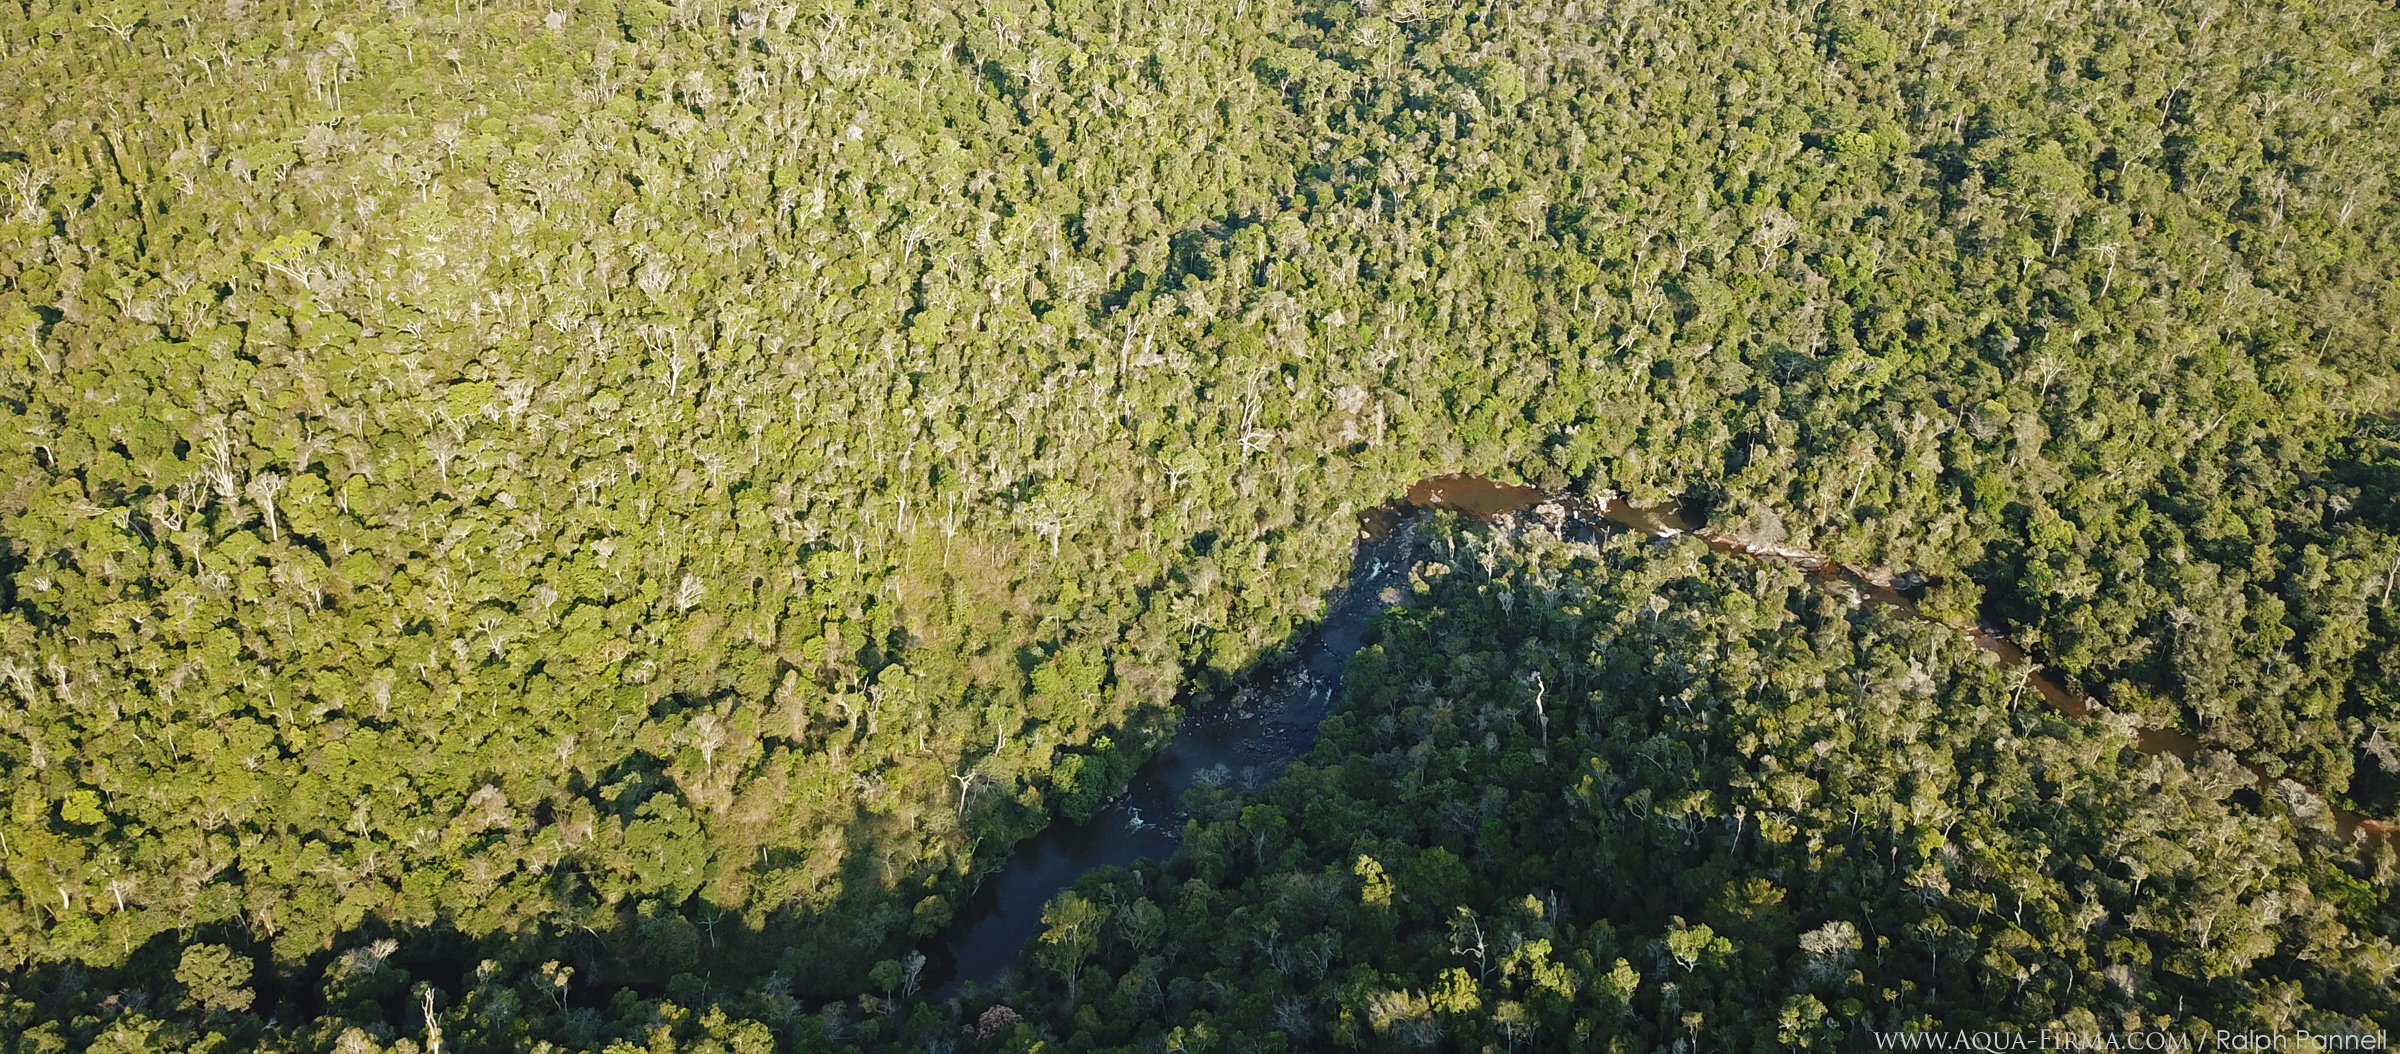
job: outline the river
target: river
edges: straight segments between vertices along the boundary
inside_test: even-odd
[[[1249,787],[1271,778],[1310,747],[1318,724],[1336,700],[1342,671],[1393,586],[1405,589],[1415,541],[1406,523],[1429,509],[1448,509],[1506,530],[1538,522],[1559,531],[1626,528],[1661,537],[1690,534],[1715,549],[1793,566],[1831,587],[1848,589],[1864,601],[1931,622],[1895,583],[1910,577],[1855,569],[1816,553],[1760,544],[1693,522],[1680,506],[1637,506],[1610,492],[1595,498],[1552,495],[1535,488],[1460,474],[1428,478],[1409,488],[1404,499],[1363,513],[1351,578],[1330,601],[1323,619],[1291,660],[1224,703],[1186,717],[1164,750],[1139,769],[1128,787],[1081,823],[1060,820],[1018,845],[1005,867],[985,878],[945,935],[925,947],[935,998],[946,998],[967,981],[988,985],[1013,962],[1018,949],[1040,929],[1040,913],[1049,900],[1095,867],[1171,856],[1185,820],[1176,803],[1201,779]],[[2081,718],[2094,713],[2093,701],[2044,672],[2022,648],[1983,626],[1951,626],[2009,666],[2025,670],[2025,684],[2059,712]],[[2137,749],[2191,758],[2208,745],[2171,727],[2139,730]],[[2334,815],[2340,836],[2391,837],[2393,825],[2336,808]],[[2264,794],[2276,781],[2255,765],[2246,765]]]
[[[1241,688],[1231,700],[1191,714],[1180,722],[1168,746],[1139,769],[1128,786],[1081,823],[1060,819],[1015,848],[1006,866],[982,880],[942,939],[919,949],[929,956],[925,979],[943,999],[965,981],[989,983],[1011,964],[1018,949],[1040,929],[1040,913],[1050,899],[1095,867],[1169,857],[1179,841],[1185,818],[1177,802],[1202,779],[1247,788],[1271,779],[1312,745],[1317,727],[1334,703],[1344,668],[1375,616],[1388,606],[1382,594],[1389,587],[1406,588],[1414,541],[1407,531],[1363,532],[1353,551],[1353,576],[1331,599],[1317,628],[1301,643],[1294,656],[1264,678]]]

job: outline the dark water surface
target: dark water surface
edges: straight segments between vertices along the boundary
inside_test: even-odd
[[[1931,622],[1885,573],[1854,569],[1816,553],[1763,545],[1697,524],[1681,506],[1636,507],[1611,492],[1594,497],[1554,496],[1535,488],[1461,474],[1429,478],[1409,487],[1404,500],[1364,512],[1350,580],[1329,604],[1320,626],[1303,642],[1295,659],[1224,704],[1193,714],[1180,723],[1168,747],[1139,770],[1126,790],[1080,824],[1060,820],[1018,845],[1009,863],[982,883],[938,946],[929,946],[927,979],[944,998],[966,980],[988,984],[1012,963],[1019,948],[1040,930],[1040,913],[1049,900],[1095,867],[1171,856],[1185,820],[1177,805],[1183,793],[1202,780],[1251,787],[1272,778],[1308,749],[1338,693],[1342,671],[1392,587],[1405,588],[1414,553],[1409,521],[1427,509],[1447,509],[1504,528],[1537,522],[1561,533],[1626,528],[1661,537],[1690,533],[1717,550],[1790,565],[1829,585],[1851,590],[1864,601]],[[2025,671],[2025,683],[2049,706],[2072,717],[2094,713],[2091,700],[2044,672],[2021,647],[1983,626],[1955,627],[2007,666]],[[2208,745],[2171,728],[2138,731],[2137,749],[2191,758]],[[2389,837],[2393,826],[2340,809],[2333,811],[2340,836]],[[2247,766],[2265,792],[2276,782],[2257,766]]]
[[[941,999],[969,980],[987,984],[1011,964],[1018,949],[1041,928],[1040,913],[1049,900],[1095,867],[1171,856],[1186,820],[1178,805],[1183,794],[1202,780],[1243,787],[1266,783],[1313,744],[1317,727],[1333,705],[1347,660],[1361,647],[1364,632],[1385,606],[1384,589],[1406,586],[1414,541],[1402,530],[1361,537],[1354,549],[1352,578],[1330,601],[1318,627],[1304,640],[1293,659],[1238,692],[1232,700],[1192,714],[1179,723],[1170,744],[1137,771],[1128,787],[1080,824],[1061,819],[1018,845],[1006,866],[984,879],[938,947],[928,947],[927,979]]]

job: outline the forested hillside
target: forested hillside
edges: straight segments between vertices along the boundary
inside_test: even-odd
[[[1139,1049],[1150,1035],[1186,1050],[1374,1049],[1663,1050],[1696,1037],[1707,1050],[1878,1050],[1872,1032],[1907,1028],[2090,1035],[2125,1031],[2370,1033],[2393,1018],[2398,857],[2383,843],[2361,859],[2320,804],[2287,782],[2262,797],[2226,752],[2184,760],[2138,753],[2125,729],[2060,717],[1963,636],[1689,541],[1663,548],[1621,533],[1606,547],[1469,537],[1455,562],[1423,565],[1412,605],[1384,619],[1381,640],[1352,661],[1347,711],[1327,721],[1317,752],[1258,795],[1210,795],[1174,862],[1093,875],[1051,904],[1049,929],[1030,953],[1028,1006],[1070,1003],[1051,1026],[1063,1049]]]
[[[1114,2],[11,0],[0,17],[0,761],[11,795],[0,825],[0,1043],[59,1050],[113,1035],[246,1048],[425,1044],[447,1019],[449,1050],[691,1041],[705,1031],[800,1044],[799,1001],[877,993],[1015,838],[1098,801],[1158,742],[1175,713],[1286,647],[1339,579],[1356,512],[1442,470],[1693,499],[1748,536],[1936,576],[1930,609],[1998,622],[2108,705],[2183,728],[2377,815],[2400,811],[2400,425],[2395,425],[2394,11],[2376,3],[1895,6],[1863,14],[1804,4]],[[884,1025],[834,1014],[805,1034],[859,1040]]]

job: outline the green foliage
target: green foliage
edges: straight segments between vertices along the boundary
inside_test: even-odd
[[[1099,907],[1075,891],[1069,891],[1060,895],[1044,908],[1042,917],[1043,931],[1037,939],[1040,946],[1039,958],[1064,979],[1071,993],[1077,983],[1082,965],[1098,947],[1103,914]]]
[[[193,944],[184,948],[174,974],[175,981],[183,986],[190,1001],[211,1011],[240,1011],[249,1008],[255,997],[249,986],[254,964],[247,958],[224,946],[209,944]]]
[[[1733,4],[1101,3],[979,8],[633,1],[168,5],[30,0],[0,17],[0,694],[2,968],[13,991],[74,991],[25,1042],[245,1046],[421,1043],[440,1019],[453,1046],[727,1044],[764,1026],[798,1037],[794,999],[851,997],[1050,814],[1093,809],[1160,738],[1187,683],[1203,698],[1289,641],[1339,577],[1358,509],[1452,469],[1695,500],[1746,537],[1934,577],[1933,606],[2001,625],[2095,695],[2382,815],[2400,806],[2400,432],[2394,429],[2393,13],[2387,5],[2115,5],[2071,20],[2019,2],[1883,11]],[[1392,883],[1363,932],[1446,925],[1513,822],[1469,795],[1439,844],[1341,845],[1335,877],[1371,855]],[[327,1011],[146,1018],[184,946],[241,946],[268,993],[340,989]],[[1294,1012],[1356,1037],[1424,1032],[1430,979],[1370,990],[1357,978],[1348,1001]],[[1279,868],[1311,854],[1308,812],[1284,801],[1216,835],[1223,868]],[[654,993],[607,1013],[558,1001],[536,965],[553,960],[586,984]],[[1514,988],[1477,997],[1512,1044],[1552,997]],[[1735,815],[1687,787],[1654,801],[1697,826]],[[1707,891],[1683,912],[1753,956]],[[1775,998],[1774,1034],[1813,1035],[1808,1003]],[[337,979],[322,965],[389,940],[400,949]],[[400,982],[437,984],[447,1005],[410,1006]],[[676,973],[707,979],[695,998],[656,997]],[[906,1030],[900,1014],[825,1029]],[[1233,1033],[1186,1021],[1192,1048]]]
[[[1736,1049],[1859,1049],[1880,1029],[2095,1030],[2135,1018],[2190,1035],[2310,1019],[2313,1030],[2370,1032],[2390,1014],[2400,855],[2340,837],[2327,809],[2287,784],[2261,796],[2229,754],[2146,755],[2110,723],[2073,720],[2020,698],[2006,672],[1960,633],[1869,606],[1780,566],[1619,535],[1603,547],[1482,533],[1435,546],[1483,572],[1422,565],[1415,596],[1350,664],[1347,699],[1308,760],[1196,828],[1175,860],[1085,882],[1071,902],[1151,903],[1175,923],[1154,957],[1101,940],[1097,964],[1066,984],[1067,1050],[1100,1049],[1203,1026],[1261,1038],[1269,1048],[1662,1049],[1681,1042]],[[1233,861],[1211,891],[1182,880],[1201,868],[1197,850],[1269,813],[1294,817],[1281,855]],[[1402,926],[1380,925],[1379,859],[1412,852]],[[1520,673],[1545,671],[1547,736]],[[1038,975],[1014,999],[1040,1006],[1058,993]]]
[[[89,827],[101,825],[107,819],[101,808],[99,795],[88,789],[79,789],[70,793],[60,807],[60,817],[68,823]]]
[[[1893,62],[1898,56],[1897,48],[1890,35],[1884,28],[1865,18],[1846,13],[1836,13],[1832,20],[1831,39],[1835,53],[1844,60],[1863,67],[1880,67]]]

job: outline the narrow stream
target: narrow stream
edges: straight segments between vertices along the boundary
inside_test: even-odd
[[[1138,769],[1128,787],[1079,824],[1061,819],[1017,845],[1008,863],[981,883],[937,946],[922,946],[929,959],[925,977],[936,999],[949,997],[964,981],[988,984],[1011,964],[1019,948],[1040,929],[1040,913],[1049,900],[1095,867],[1171,856],[1186,820],[1178,804],[1184,793],[1203,780],[1239,787],[1263,784],[1311,747],[1318,726],[1333,704],[1347,660],[1361,647],[1364,631],[1387,605],[1381,594],[1391,586],[1406,587],[1414,542],[1407,532],[1385,531],[1361,538],[1353,550],[1352,578],[1330,601],[1317,628],[1302,643],[1294,657],[1267,678],[1244,687],[1229,701],[1192,714],[1180,722],[1169,746]]]
[[[1637,507],[1611,492],[1595,498],[1551,495],[1535,488],[1460,474],[1428,478],[1409,488],[1404,499],[1363,513],[1351,578],[1328,606],[1321,624],[1273,677],[1244,688],[1229,702],[1185,718],[1167,748],[1137,771],[1130,785],[1081,824],[1060,820],[1018,845],[1007,865],[983,881],[938,945],[926,946],[934,998],[948,998],[966,981],[989,984],[1011,965],[1019,948],[1040,930],[1040,913],[1049,900],[1094,867],[1169,857],[1179,841],[1184,818],[1177,804],[1184,792],[1203,779],[1246,788],[1272,778],[1311,746],[1317,726],[1335,702],[1343,669],[1385,601],[1386,588],[1405,587],[1414,552],[1408,521],[1426,509],[1448,509],[1505,529],[1538,522],[1553,530],[1627,528],[1658,537],[1691,534],[1715,549],[1796,567],[1823,583],[1849,589],[1869,604],[1891,607],[1919,620],[1932,621],[1883,573],[1859,571],[1817,553],[1761,545],[1690,522],[1677,506]],[[1982,626],[1954,627],[2010,667],[2026,669],[2026,683],[2053,709],[2078,718],[2095,712],[2091,700],[2046,674],[2021,647]],[[2169,727],[2139,730],[2136,748],[2190,759],[2209,745]],[[2342,838],[2392,836],[2394,825],[2335,808],[2336,830]],[[2246,765],[2264,794],[2277,782],[2256,765]]]

